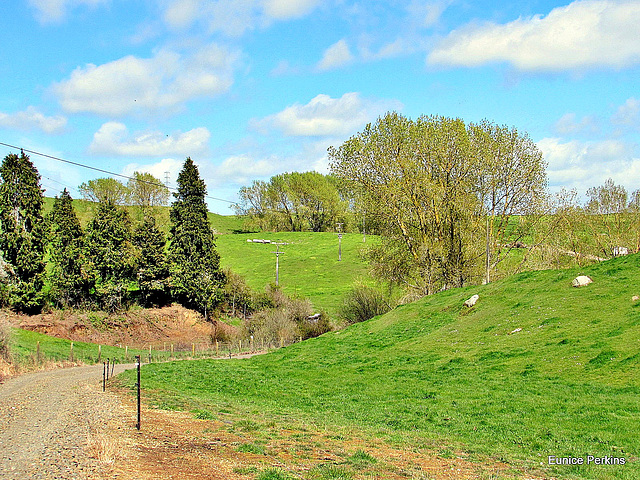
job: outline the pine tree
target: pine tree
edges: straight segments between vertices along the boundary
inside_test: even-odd
[[[139,250],[139,259],[137,267],[137,278],[140,291],[142,304],[146,306],[166,304],[169,298],[169,270],[165,250],[166,239],[163,234],[158,228],[154,217],[146,216],[143,221],[139,224],[134,232],[132,242]]]
[[[178,192],[173,194],[176,199],[172,205],[170,216],[171,222],[169,255],[172,291],[174,298],[187,308],[193,308],[206,314],[220,302],[222,285],[224,276],[219,267],[219,255],[215,249],[214,236],[207,217],[208,210],[205,202],[206,188],[204,181],[200,177],[197,167],[190,158],[187,158],[177,180]]]
[[[40,176],[28,156],[21,151],[21,155],[9,154],[4,158],[0,171],[1,182],[0,187],[0,245],[7,288],[8,301],[15,310],[30,313],[38,313],[44,304],[44,296],[42,290],[44,284],[45,254],[45,234],[46,230],[42,212],[43,202],[43,192],[40,186]]]
[[[105,203],[99,203],[95,215],[87,227],[86,242],[86,253],[91,265],[92,274],[95,283],[94,294],[99,306],[111,311],[121,308],[128,291],[128,284],[133,280],[135,268],[137,261],[137,253],[131,242],[131,233],[130,220],[126,211],[109,202]]]
[[[63,307],[80,305],[87,298],[91,283],[85,268],[84,243],[84,232],[74,209],[71,196],[65,188],[60,196],[55,198],[52,211],[49,215],[50,255],[51,267],[49,276],[51,284],[51,289],[49,295],[53,303]]]

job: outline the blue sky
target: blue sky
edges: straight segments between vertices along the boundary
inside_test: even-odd
[[[414,118],[423,114],[459,117],[468,122],[486,119],[529,133],[547,159],[550,189],[576,188],[580,194],[610,178],[632,191],[640,188],[640,1],[585,0],[566,3],[533,0],[527,2],[391,0],[140,0],[9,0],[0,3],[3,27],[0,40],[0,142],[126,175],[147,170],[163,181],[167,171],[172,187],[187,155],[199,165],[211,196],[235,202],[239,187],[284,171],[328,171],[327,146],[336,146],[390,109]],[[78,184],[103,174],[32,154],[49,197],[67,187],[76,198]],[[210,210],[230,214],[229,203],[209,199]],[[0,146],[2,157],[14,150]]]

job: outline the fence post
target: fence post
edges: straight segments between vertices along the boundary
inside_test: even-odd
[[[136,427],[139,431],[141,427],[141,356],[137,354],[136,358],[137,376],[137,420]]]
[[[125,346],[125,360],[128,361],[128,346]]]
[[[99,343],[98,348],[98,357],[97,362],[99,363],[101,360],[101,346]]]
[[[106,362],[103,362],[103,393],[106,389]]]
[[[192,343],[192,357],[195,357],[195,345],[196,344]]]
[[[40,345],[40,341],[37,341],[36,350],[36,360],[39,365],[41,362],[41,356]]]
[[[216,356],[220,355],[219,354],[219,347],[218,342],[219,341],[215,340]]]
[[[106,364],[106,380],[110,379],[109,378],[109,375],[110,359],[107,359]]]
[[[70,362],[72,362],[74,361],[73,352],[73,342],[71,342],[70,345]]]

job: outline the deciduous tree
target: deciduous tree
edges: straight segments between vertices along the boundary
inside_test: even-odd
[[[83,183],[79,186],[79,190],[85,200],[96,202],[111,203],[115,205],[125,205],[129,197],[129,189],[119,181],[113,178],[99,178]]]

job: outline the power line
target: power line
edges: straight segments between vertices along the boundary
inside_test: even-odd
[[[36,151],[27,149],[2,142],[0,142],[0,145],[47,158],[64,163],[92,170],[114,176],[145,183],[156,186],[166,186],[164,185],[149,181],[136,178],[87,165]],[[238,204],[236,202],[208,195],[204,197],[214,200],[228,203],[234,205]],[[167,187],[170,190],[177,191],[177,188]]]

